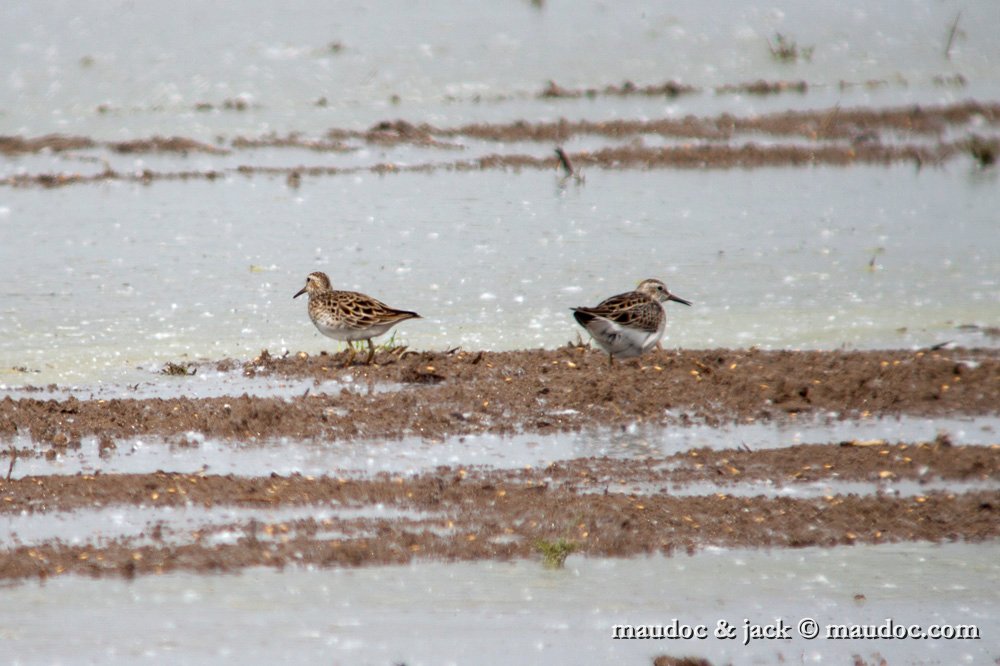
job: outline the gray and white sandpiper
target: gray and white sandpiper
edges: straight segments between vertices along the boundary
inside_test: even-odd
[[[671,293],[663,282],[657,279],[646,279],[641,282],[635,290],[610,297],[594,307],[580,307],[572,308],[575,320],[589,332],[596,344],[609,354],[609,363],[613,363],[614,357],[623,358],[636,357],[645,353],[658,344],[666,328],[666,319],[664,305],[665,301],[674,301],[690,306],[690,302]]]

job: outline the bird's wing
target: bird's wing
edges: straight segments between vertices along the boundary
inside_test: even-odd
[[[332,293],[336,296],[345,323],[356,328],[366,328],[374,325],[400,321],[412,318],[421,318],[416,312],[395,309],[374,298],[362,293],[341,291]]]
[[[613,322],[618,325],[651,332],[657,330],[662,313],[662,309],[657,302],[643,294],[636,292],[629,292],[608,298],[593,308],[578,308],[578,310],[598,318]]]

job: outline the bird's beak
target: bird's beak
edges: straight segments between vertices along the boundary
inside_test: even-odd
[[[296,293],[293,297],[293,299],[298,297],[307,292],[307,286],[304,286],[303,288]]]
[[[678,302],[688,306],[692,306],[692,303],[684,299],[672,294],[669,294],[666,300]]]

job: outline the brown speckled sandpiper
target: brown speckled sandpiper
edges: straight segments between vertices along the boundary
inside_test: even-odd
[[[372,297],[358,292],[333,290],[328,276],[322,272],[313,272],[307,276],[305,286],[293,296],[294,299],[307,292],[309,298],[308,311],[310,318],[318,330],[324,335],[342,341],[368,340],[369,352],[366,364],[372,364],[376,350],[371,339],[386,332],[395,325],[407,319],[421,318],[416,312],[392,308]],[[353,362],[355,355],[354,346],[349,343],[350,355],[345,366]]]

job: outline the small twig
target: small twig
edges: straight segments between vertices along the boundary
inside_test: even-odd
[[[561,180],[563,183],[572,178],[575,182],[579,184],[584,182],[583,174],[576,171],[565,151],[560,147],[556,147],[555,152],[559,159],[560,163],[566,173]]]
[[[944,52],[945,57],[950,60],[950,51],[952,47],[962,13],[960,10],[952,23],[949,33]]]
[[[12,477],[13,472],[17,458],[17,450],[13,443],[10,447],[10,452],[11,458],[6,478],[6,481],[10,481]]]
[[[831,111],[823,119],[820,125],[818,136],[826,136],[830,128],[840,111],[840,104],[838,101]]]
[[[555,152],[558,157],[567,177],[572,177],[575,173],[574,168],[568,156],[561,147],[556,147]]]
[[[884,253],[884,247],[878,247],[873,250],[873,255],[868,263],[868,269],[873,272],[878,270],[877,258],[880,254]]]

